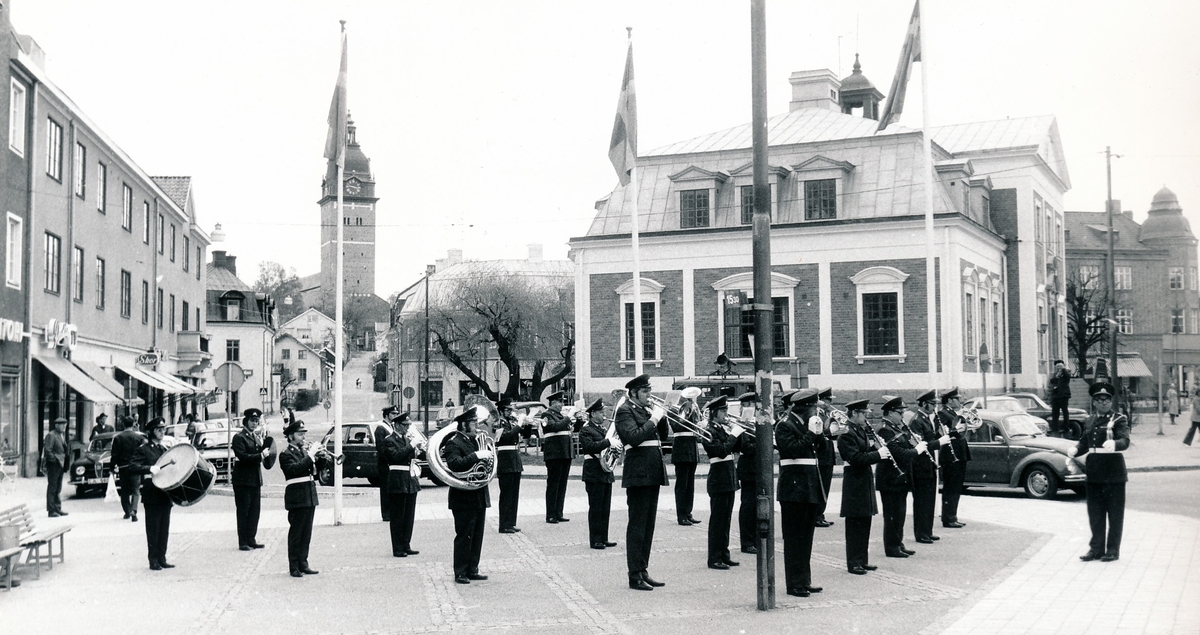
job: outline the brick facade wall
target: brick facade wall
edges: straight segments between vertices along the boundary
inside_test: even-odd
[[[833,372],[837,374],[892,373],[927,373],[929,369],[928,356],[925,259],[921,258],[887,261],[836,262],[831,264],[831,305],[834,328],[831,337],[833,352]],[[904,360],[865,360],[860,365],[856,358],[858,354],[858,317],[857,288],[850,278],[863,269],[881,265],[890,266],[910,275],[903,284]],[[935,286],[936,309],[940,315],[940,290]],[[939,314],[937,339],[940,358],[940,318]],[[940,260],[935,262],[935,277],[939,276]]]
[[[621,369],[621,328],[622,310],[616,289],[631,279],[631,273],[595,274],[588,277],[590,287],[591,349],[591,376],[599,378],[634,377],[634,366],[631,362]],[[642,276],[664,285],[659,300],[659,334],[658,350],[662,365],[645,364],[644,372],[652,376],[680,377],[684,375],[683,362],[683,324],[682,271],[642,271]],[[643,302],[649,298],[643,293]]]

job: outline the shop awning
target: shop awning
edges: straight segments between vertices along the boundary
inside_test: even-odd
[[[118,396],[124,395],[125,391],[124,386],[113,378],[99,366],[91,362],[83,361],[73,361],[72,363],[92,379],[103,386],[110,392]],[[126,405],[140,405],[145,402],[139,397],[135,397],[131,399],[122,399]]]
[[[1154,377],[1142,358],[1138,357],[1118,357],[1117,364],[1119,377]]]
[[[34,357],[41,365],[79,393],[87,400],[99,405],[116,405],[121,404],[125,401],[119,396],[114,394],[73,365],[70,361],[56,356],[43,356],[39,355]]]
[[[177,394],[181,392],[179,388],[172,385],[159,378],[156,373],[152,375],[152,371],[146,371],[131,365],[118,365],[117,367],[127,374],[141,382],[153,388],[163,391],[169,394]]]
[[[171,385],[175,386],[177,390],[180,394],[193,395],[197,393],[198,391],[195,387],[171,375],[164,373],[160,373],[156,371],[149,371],[154,372],[157,377]]]

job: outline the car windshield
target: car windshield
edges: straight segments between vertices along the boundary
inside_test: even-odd
[[[110,450],[111,448],[113,437],[107,437],[105,438],[98,438],[91,441],[89,448],[89,452],[96,453],[102,453]]]
[[[1003,426],[1009,438],[1028,437],[1040,436],[1041,432],[1034,420],[1030,415],[1024,414],[1016,414],[1006,417],[1003,421]]]
[[[194,445],[198,448],[206,448],[227,447],[229,442],[229,433],[225,430],[204,431],[197,435]]]
[[[1025,412],[1018,401],[1012,398],[1007,398],[991,397],[987,399],[987,404],[985,409],[1010,412]],[[979,408],[984,409],[983,400],[979,399],[975,402]]]

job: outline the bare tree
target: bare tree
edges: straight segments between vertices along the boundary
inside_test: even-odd
[[[255,291],[267,293],[275,300],[279,313],[280,324],[285,323],[304,311],[299,279],[293,267],[285,268],[282,264],[271,261],[264,261],[259,264],[259,275],[252,287]],[[291,305],[284,302],[287,297],[293,298]]]
[[[1109,328],[1116,328],[1107,319],[1108,292],[1097,269],[1085,269],[1077,267],[1069,272],[1066,282],[1068,347],[1078,372],[1082,377],[1089,365],[1089,352],[1095,347],[1109,341]]]

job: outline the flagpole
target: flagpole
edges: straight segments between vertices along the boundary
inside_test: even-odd
[[[340,138],[336,140],[339,148],[337,162],[337,241],[336,292],[336,318],[337,326],[335,337],[335,424],[334,429],[335,457],[342,454],[343,393],[344,317],[343,289],[344,263],[343,243],[344,237],[344,182],[345,130],[342,128]],[[335,476],[334,507],[334,525],[343,524],[343,479],[342,470],[334,463],[333,472]],[[341,21],[343,52],[346,46],[345,21]],[[340,106],[344,112],[346,105],[344,101]],[[343,112],[339,112],[339,117],[348,116]]]
[[[630,182],[626,191],[631,194],[632,201],[631,214],[631,235],[633,278],[633,308],[635,339],[635,376],[640,376],[643,372],[644,363],[643,356],[644,336],[642,324],[639,243],[639,203],[636,158],[635,152],[630,168]],[[632,51],[632,27],[627,27],[628,49]]]
[[[930,118],[928,51],[926,46],[928,21],[924,6],[925,2],[918,0],[918,10],[921,16],[920,29],[920,50],[922,97],[922,124],[925,165],[924,175],[925,207],[926,296],[927,312],[927,334],[929,373],[928,388],[937,389],[937,357],[938,349],[936,303],[936,289],[934,239],[933,172],[932,142],[929,124]],[[973,354],[970,350],[967,355]]]

